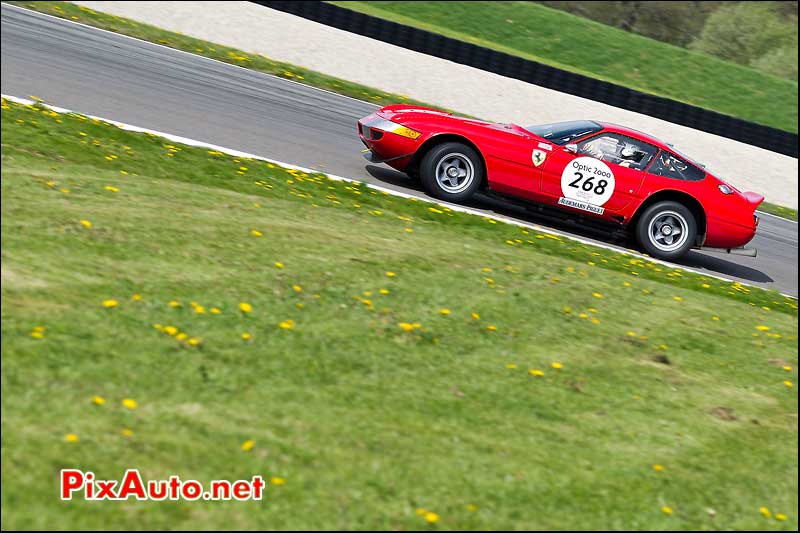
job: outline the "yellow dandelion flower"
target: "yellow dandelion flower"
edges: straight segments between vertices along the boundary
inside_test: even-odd
[[[413,324],[409,323],[402,322],[398,324],[399,327],[405,331],[411,331],[415,328]]]
[[[421,516],[425,515],[428,511],[426,509],[422,508],[417,508],[415,511],[416,514],[420,516]]]
[[[711,287],[709,284],[703,283],[702,286],[703,288],[707,289]]]
[[[563,369],[563,364],[559,362],[553,362],[551,365],[552,368],[558,370],[559,370]]]
[[[442,315],[450,315],[451,313],[451,311],[450,310],[446,308],[443,308],[439,310],[439,313]]]
[[[194,311],[198,314],[205,314],[205,310],[204,306],[198,305],[196,306],[194,306]]]
[[[396,275],[396,273],[391,271],[388,271],[385,273],[387,277],[395,277]]]
[[[65,435],[64,439],[65,441],[70,443],[74,443],[79,441],[79,439],[78,435],[70,433],[70,434]]]
[[[242,443],[241,447],[242,451],[247,452],[251,450],[252,450],[255,445],[255,441],[253,440],[246,440],[246,441]]]
[[[790,372],[792,371],[792,367],[787,365],[786,365],[782,367],[784,371]]]
[[[279,327],[282,329],[293,329],[295,326],[295,322],[292,320],[286,320],[279,323]]]
[[[721,319],[717,316],[713,316],[710,318],[714,321],[718,321]]]
[[[529,369],[529,374],[535,377],[542,377],[544,376],[544,372],[542,370],[536,369]]]
[[[759,508],[759,511],[761,515],[767,518],[769,518],[772,516],[770,511],[767,507],[763,506]]]
[[[201,343],[201,339],[196,337],[192,337],[186,342],[190,345],[193,346],[197,346]]]
[[[770,329],[770,327],[765,325],[759,325],[754,329],[757,329],[759,331],[769,331]]]
[[[296,292],[302,292],[302,287],[299,285],[298,284],[294,284],[293,286],[292,284],[292,289]]]
[[[133,437],[134,433],[132,430],[128,428],[125,428],[121,430],[121,434],[125,437],[129,438]]]
[[[637,334],[635,332],[631,331],[627,331],[627,336],[632,337],[636,337]]]
[[[786,514],[778,513],[776,514],[775,515],[775,519],[779,521],[785,521],[787,518]]]
[[[44,331],[42,330],[35,329],[31,331],[30,335],[32,338],[39,339],[43,339],[44,337]]]
[[[263,235],[263,233],[262,232],[258,230],[252,229],[250,232],[251,235],[257,237],[262,237]]]
[[[141,301],[142,297],[140,294],[133,294],[131,298],[134,301]]]
[[[128,409],[133,410],[137,408],[138,407],[138,403],[136,400],[127,398],[122,400],[122,405]]]
[[[165,326],[163,329],[167,334],[171,336],[175,336],[178,332],[177,328],[173,326]]]
[[[383,295],[387,295],[391,293],[390,292],[388,289],[381,289],[380,288],[379,293]]]
[[[478,507],[477,506],[473,504],[470,504],[466,506],[466,510],[472,512],[473,512],[477,511]]]
[[[604,298],[603,294],[598,292],[593,292],[592,295],[594,297],[600,299]]]
[[[80,224],[84,227],[86,228],[90,228],[92,227],[92,223],[88,220],[87,220],[83,219],[85,220],[80,220]]]
[[[245,302],[241,302],[239,305],[239,309],[244,313],[250,313],[253,309],[251,304]]]
[[[793,383],[790,381],[787,380],[783,382],[784,386],[788,387],[786,388],[791,388],[793,387]]]
[[[476,320],[478,320],[480,319],[480,315],[478,313],[474,312],[472,314],[471,312],[471,317]]]
[[[246,341],[251,339],[252,337],[253,336],[249,333],[246,332],[241,334],[241,338]]]
[[[209,309],[212,314],[220,314],[221,312],[221,310],[220,309],[216,307],[213,307]]]
[[[106,190],[115,193],[119,192],[120,189],[114,186],[108,185],[103,188]]]
[[[118,303],[116,300],[112,299],[107,299],[102,302],[102,305],[106,308],[112,308],[117,307]]]
[[[664,467],[662,465],[658,464],[654,464],[652,467],[654,471],[658,472],[662,472],[664,469]]]
[[[509,363],[504,366],[508,369],[516,369],[518,368],[517,364],[511,363]]]
[[[424,517],[427,523],[437,523],[440,519],[439,515],[433,512],[429,512],[425,513]]]
[[[678,302],[683,301],[683,298],[679,296],[673,296],[673,300],[678,301]]]
[[[661,509],[662,513],[663,513],[667,515],[671,515],[673,514],[673,510],[671,507],[667,506],[662,506]]]
[[[181,307],[181,303],[179,301],[175,300],[171,300],[168,304],[169,306],[174,308],[179,307]]]
[[[102,405],[106,403],[106,402],[105,398],[96,395],[92,397],[92,402],[96,405]]]
[[[285,479],[280,477],[272,477],[270,481],[272,485],[280,486],[285,484]]]
[[[284,268],[284,264],[280,262],[276,262],[275,261],[274,266],[279,269],[283,269]]]
[[[177,340],[181,341],[185,340],[188,336],[188,334],[184,332],[180,332],[175,337]]]
[[[497,329],[498,328],[494,325],[488,325],[486,329],[489,331],[496,331]]]

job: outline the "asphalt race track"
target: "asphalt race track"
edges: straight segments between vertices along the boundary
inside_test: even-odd
[[[362,147],[355,129],[356,120],[374,111],[374,105],[225,64],[2,4],[2,93],[25,98],[33,94],[50,104],[159,131],[174,134],[342,176],[359,179],[418,196],[425,195],[403,175],[384,166],[370,165],[359,155]],[[758,258],[693,251],[679,264],[693,269],[798,296],[798,224],[764,214],[752,246],[758,249]],[[569,225],[542,221],[524,210],[489,199],[481,199],[472,206],[483,211],[503,214],[609,244],[609,239]]]

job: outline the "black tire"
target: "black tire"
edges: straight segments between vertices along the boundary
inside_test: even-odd
[[[473,148],[457,142],[449,142],[435,146],[425,155],[420,164],[419,171],[421,182],[426,192],[433,197],[446,201],[457,203],[467,201],[479,188],[483,180],[483,165],[480,156]],[[437,169],[440,174],[437,178]],[[462,177],[461,172],[466,172]],[[459,174],[455,176],[451,172]]]
[[[665,260],[674,260],[683,256],[695,245],[697,233],[697,224],[694,216],[686,206],[678,202],[672,201],[663,201],[654,204],[646,209],[639,218],[635,230],[637,240],[644,252],[653,257]]]

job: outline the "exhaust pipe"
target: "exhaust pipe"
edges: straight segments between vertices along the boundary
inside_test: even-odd
[[[724,252],[729,254],[736,255],[751,257],[757,257],[757,249],[751,248],[722,248],[704,247],[700,247],[700,250],[703,250],[717,252]]]

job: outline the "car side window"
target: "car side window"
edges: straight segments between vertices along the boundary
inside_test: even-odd
[[[679,157],[669,152],[662,150],[658,155],[656,159],[648,170],[648,173],[655,175],[679,180],[692,181],[699,181],[705,178],[705,172],[696,166],[685,161]]]
[[[610,133],[603,133],[578,143],[578,153],[618,165],[639,170],[644,170],[654,157],[658,150],[655,146],[620,134]]]

